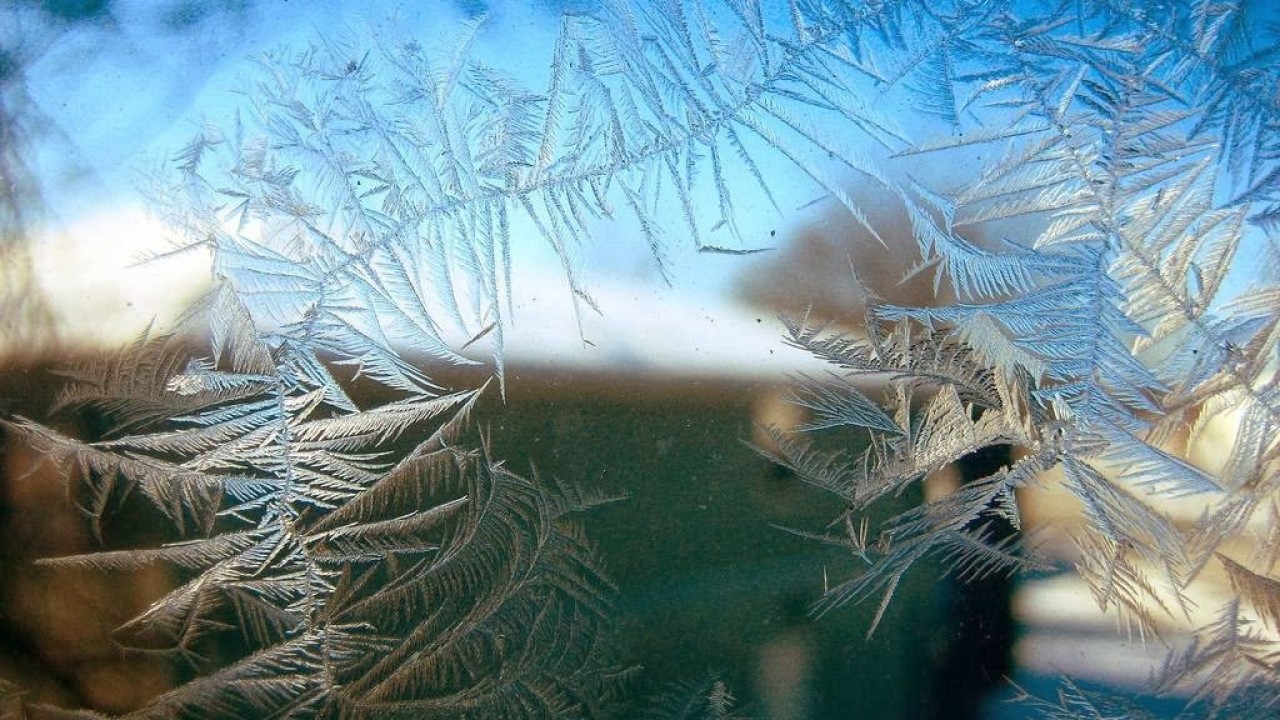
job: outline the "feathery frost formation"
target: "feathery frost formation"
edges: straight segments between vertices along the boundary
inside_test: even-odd
[[[68,468],[78,504],[99,519],[121,487],[138,488],[185,538],[163,547],[50,560],[107,569],[168,561],[191,578],[121,630],[128,643],[176,652],[205,673],[141,710],[139,716],[590,715],[613,682],[595,647],[607,590],[567,514],[592,502],[572,490],[520,479],[463,437],[477,389],[449,393],[431,380],[432,363],[476,363],[468,348],[487,343],[501,384],[503,333],[510,320],[512,227],[528,226],[557,252],[574,302],[593,305],[575,272],[574,252],[611,219],[632,222],[665,274],[670,237],[707,252],[750,252],[736,207],[777,202],[771,167],[788,162],[886,243],[913,243],[921,271],[954,288],[959,303],[921,309],[870,303],[858,335],[793,322],[789,341],[832,363],[838,381],[805,381],[795,399],[813,413],[808,433],[860,428],[870,441],[857,457],[821,452],[801,436],[778,436],[778,459],[847,502],[848,546],[870,562],[866,573],[832,589],[822,608],[873,595],[887,599],[912,563],[938,555],[961,576],[1016,569],[1033,561],[1013,543],[989,538],[987,519],[1019,520],[1017,491],[1058,467],[1086,514],[1078,568],[1104,607],[1117,606],[1144,629],[1185,604],[1185,589],[1210,562],[1225,565],[1239,596],[1195,646],[1169,660],[1164,680],[1188,679],[1219,703],[1277,701],[1277,607],[1277,361],[1280,97],[1273,20],[1264,8],[1214,2],[790,2],[668,0],[622,4],[563,16],[545,87],[535,89],[471,52],[481,22],[459,27],[453,47],[433,48],[393,27],[330,37],[258,59],[235,123],[202,131],[148,189],[157,210],[181,233],[176,249],[209,249],[218,288],[185,322],[207,328],[209,352],[193,353],[180,334],[144,338],[117,358],[79,371],[65,402],[102,408],[118,425],[105,439],[81,442],[20,418],[5,424]],[[1006,443],[1021,449],[1012,466],[893,520],[872,539],[855,514],[974,450]],[[862,182],[896,193],[910,221],[911,238],[880,234],[845,190]],[[1198,469],[1178,454],[1211,419],[1229,412],[1240,417],[1221,472]],[[1193,527],[1179,526],[1156,507],[1159,495],[1202,495],[1210,508]],[[207,639],[234,631],[243,635],[245,657],[210,669],[200,659]],[[384,405],[359,408],[350,391],[355,376],[398,396]],[[1222,542],[1244,532],[1260,536],[1255,557],[1220,554]],[[859,389],[859,374],[885,381],[883,400]],[[980,225],[1008,238],[997,247],[975,241]],[[1257,269],[1244,287],[1229,276],[1241,265]],[[909,169],[955,167],[914,178]],[[1085,696],[1067,686],[1064,704]]]
[[[982,151],[981,170],[941,188],[910,180],[897,185],[922,257],[918,269],[953,287],[960,301],[944,307],[894,307],[869,298],[863,333],[853,336],[802,321],[790,325],[790,342],[838,367],[839,384],[806,382],[796,399],[814,412],[813,431],[852,425],[870,434],[868,449],[849,461],[831,456],[802,438],[780,437],[781,461],[844,499],[851,515],[977,449],[1005,444],[1017,448],[1017,461],[990,476],[891,520],[876,536],[850,518],[845,543],[870,564],[865,573],[830,591],[819,610],[876,594],[886,603],[909,566],[930,555],[961,576],[1020,569],[1037,561],[992,524],[1020,522],[1017,492],[1057,468],[1084,513],[1076,566],[1102,608],[1115,608],[1143,634],[1155,632],[1161,616],[1182,616],[1190,610],[1187,590],[1211,563],[1224,567],[1238,595],[1186,650],[1174,653],[1159,674],[1162,686],[1188,685],[1210,708],[1248,700],[1256,714],[1280,702],[1278,588],[1274,573],[1280,537],[1277,354],[1280,314],[1280,250],[1275,235],[1280,195],[1280,78],[1274,22],[1261,7],[1084,2],[1040,9],[994,3],[929,12],[894,6],[904,24],[876,39],[891,65],[926,83],[905,98],[952,127],[938,138],[916,138],[898,154],[946,161],[959,152]],[[1193,466],[1183,454],[1210,422],[1225,414],[1239,418],[1219,472]],[[1195,496],[1207,509],[1193,525],[1180,525],[1160,510],[1161,497]],[[860,375],[886,381],[884,401],[874,401],[851,381]],[[1225,541],[1243,535],[1254,538],[1252,555],[1237,558],[1221,551]],[[996,228],[1006,240],[995,248],[973,240],[977,227]]]
[[[153,700],[136,717],[418,717],[443,713],[453,717],[535,717],[592,712],[618,682],[601,657],[599,632],[607,617],[609,588],[596,571],[582,534],[569,515],[597,501],[571,489],[528,480],[507,470],[480,446],[468,447],[467,417],[482,389],[432,396],[420,395],[359,409],[315,350],[270,338],[259,331],[234,292],[223,285],[186,322],[208,324],[212,337],[208,354],[193,353],[189,332],[143,338],[119,355],[77,370],[62,402],[97,407],[116,423],[100,441],[82,442],[22,419],[6,422],[6,429],[39,449],[74,482],[68,493],[88,517],[98,521],[126,492],[137,491],[170,521],[182,539],[154,548],[116,550],[44,560],[54,567],[78,566],[113,571],[166,562],[190,578],[119,629],[117,637],[127,646],[174,657],[203,675]],[[243,649],[243,657],[219,664],[229,645]]]

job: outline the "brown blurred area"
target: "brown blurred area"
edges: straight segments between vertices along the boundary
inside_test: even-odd
[[[93,708],[112,713],[131,711],[170,686],[174,678],[167,662],[127,651],[112,638],[113,629],[143,610],[176,581],[165,568],[154,567],[134,572],[107,572],[42,566],[37,559],[94,551],[100,547],[92,538],[91,521],[77,508],[68,493],[68,473],[0,429],[0,597],[0,680],[21,689],[23,700],[30,705],[47,704],[69,708]],[[62,381],[42,366],[0,367],[0,393],[7,414],[43,418]],[[127,521],[131,504],[124,494],[117,500],[125,514],[110,522],[111,544],[138,542],[149,533],[142,527],[129,528]],[[83,433],[74,419],[60,423],[60,430],[75,434]]]
[[[853,277],[873,296],[885,303],[920,306],[942,305],[954,300],[954,294],[945,282],[935,289],[935,267],[919,269],[920,257],[911,225],[901,199],[887,190],[863,186],[850,193],[870,226],[877,229],[878,239],[833,197],[814,202],[801,212],[781,247],[747,262],[737,281],[737,297],[743,302],[787,317],[800,318],[807,310],[812,321],[835,323],[836,327],[856,331],[863,320],[864,303]],[[969,239],[981,242],[984,238],[979,234]]]

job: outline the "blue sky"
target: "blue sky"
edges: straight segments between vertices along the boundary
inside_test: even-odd
[[[27,159],[44,192],[46,224],[32,245],[39,279],[51,296],[64,338],[111,346],[133,337],[155,317],[161,324],[181,311],[208,277],[208,258],[193,255],[137,266],[136,256],[165,248],[166,229],[149,215],[137,188],[140,175],[157,169],[205,123],[228,126],[252,56],[282,46],[303,48],[319,34],[359,34],[383,23],[416,30],[429,41],[445,37],[478,10],[487,18],[472,55],[518,75],[532,88],[543,88],[563,3],[369,2],[353,11],[339,3],[268,0],[238,4],[126,0],[108,3],[105,13],[78,20],[58,19],[27,4],[11,7],[7,42],[18,48],[25,83],[10,93],[29,131]],[[674,268],[671,287],[663,284],[645,245],[625,222],[600,226],[598,241],[578,253],[579,273],[604,315],[584,314],[580,333],[555,255],[530,228],[516,229],[514,286],[516,312],[508,347],[512,361],[575,366],[616,366],[655,371],[772,373],[804,363],[804,358],[780,343],[780,327],[771,313],[742,307],[729,300],[729,287],[747,260],[697,252],[677,227],[666,234]],[[745,211],[744,224],[787,233],[788,223],[770,208]],[[822,196],[804,182],[794,182],[795,194],[782,193],[784,207],[797,207]],[[787,167],[768,167],[774,177],[795,172]]]
[[[302,48],[320,34],[357,36],[385,23],[420,35],[428,43],[446,38],[477,12],[488,18],[471,55],[515,74],[531,88],[543,89],[561,10],[584,2],[439,0],[418,3],[387,0],[353,4],[278,0],[227,2],[120,0],[98,3],[105,11],[82,19],[57,18],[26,0],[3,10],[0,38],[21,67],[22,82],[6,85],[5,105],[17,114],[28,138],[27,160],[43,188],[47,225],[33,242],[38,271],[63,324],[63,337],[110,345],[131,338],[154,317],[163,321],[180,311],[208,276],[208,258],[192,256],[131,268],[135,256],[165,247],[166,230],[148,215],[136,187],[139,175],[159,168],[204,124],[229,125],[253,55],[282,46]],[[730,300],[735,279],[751,260],[697,253],[678,222],[666,230],[667,249],[674,262],[671,287],[664,286],[633,223],[601,222],[594,242],[577,253],[578,274],[599,302],[604,317],[586,314],[579,329],[555,254],[529,227],[516,228],[516,313],[508,347],[513,360],[589,366],[602,364],[655,369],[733,371],[799,362],[779,341],[780,327],[770,313],[741,307]],[[782,244],[815,221],[812,202],[824,197],[811,181],[780,160],[763,168],[779,197],[780,214],[762,204],[739,208],[741,225],[757,229],[759,244]],[[930,154],[894,161],[925,180],[978,166],[976,154]],[[932,131],[914,124],[911,131],[927,138]],[[95,2],[67,2],[67,6],[92,7]]]

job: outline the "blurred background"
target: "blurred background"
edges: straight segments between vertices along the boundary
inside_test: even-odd
[[[1186,628],[1170,626],[1164,641],[1117,637],[1115,620],[1098,613],[1085,587],[1067,572],[961,588],[924,563],[900,589],[876,635],[865,638],[874,607],[847,607],[814,621],[807,610],[826,588],[858,570],[846,552],[782,530],[820,531],[841,510],[837,501],[801,483],[751,449],[763,425],[794,427],[804,419],[785,400],[790,373],[824,369],[782,342],[779,316],[805,313],[847,324],[857,317],[857,296],[849,290],[849,261],[881,297],[920,304],[935,296],[928,277],[898,282],[914,262],[909,242],[880,247],[831,198],[781,180],[783,217],[764,210],[742,222],[765,252],[746,257],[701,254],[672,236],[673,280],[663,285],[643,242],[615,236],[583,251],[581,273],[602,311],[576,326],[555,255],[538,241],[515,247],[515,321],[508,339],[507,397],[478,413],[508,466],[624,494],[627,500],[597,510],[586,522],[617,590],[619,640],[626,662],[640,666],[637,694],[654,693],[670,682],[716,673],[754,715],[773,718],[1022,717],[1006,677],[1033,691],[1048,692],[1060,672],[1105,687],[1137,690],[1164,649]],[[209,282],[208,258],[192,254],[138,266],[137,255],[164,246],[167,230],[148,214],[135,186],[203,124],[225,119],[244,57],[362,20],[344,15],[340,3],[101,0],[9,0],[0,17],[0,411],[45,420],[72,434],[93,434],[91,418],[47,415],[60,385],[57,369],[118,345],[177,315]],[[184,678],[159,661],[123,652],[109,633],[176,582],[163,568],[112,574],[37,567],[34,559],[95,548],[86,519],[68,501],[58,471],[17,443],[0,437],[0,710],[7,694],[68,707],[127,712]],[[490,26],[476,51],[544,58],[563,10],[587,7],[589,2],[488,3],[459,0],[406,9],[396,3],[374,3],[361,12],[380,19],[399,12],[433,28],[487,12]],[[1049,484],[1022,499],[1045,554],[1069,569],[1074,550],[1067,538],[1078,510]],[[163,537],[144,510],[127,502],[102,531],[112,547],[139,546]],[[852,185],[849,190],[886,238],[909,233],[892,199]],[[908,493],[883,512],[899,512],[922,500]],[[1207,596],[1199,606],[1212,611],[1222,599]],[[1173,508],[1188,522],[1199,508]]]

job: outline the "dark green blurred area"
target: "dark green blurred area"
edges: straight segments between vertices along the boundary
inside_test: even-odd
[[[508,379],[508,404],[485,408],[476,415],[489,425],[495,454],[523,473],[533,464],[539,474],[627,495],[625,500],[596,510],[585,521],[609,576],[617,585],[618,640],[625,659],[643,666],[638,695],[649,695],[663,684],[717,672],[758,717],[918,717],[919,698],[928,690],[930,657],[939,632],[932,569],[922,567],[904,583],[874,637],[865,639],[875,603],[840,609],[814,621],[808,607],[822,594],[824,578],[833,586],[858,571],[847,551],[784,531],[780,526],[818,532],[841,511],[838,500],[788,475],[749,446],[762,403],[784,391],[784,386],[740,381],[655,377],[597,376],[514,372]],[[897,511],[919,501],[918,497],[902,496]]]
[[[761,718],[917,718],[930,685],[933,659],[950,634],[941,618],[936,568],[922,564],[902,585],[874,637],[865,638],[876,603],[845,607],[816,620],[808,612],[827,584],[835,585],[859,571],[847,551],[781,529],[820,531],[840,512],[840,502],[779,469],[750,446],[754,428],[785,391],[785,385],[735,380],[511,370],[508,374],[505,403],[493,385],[472,418],[491,441],[493,455],[513,470],[625,497],[589,512],[583,519],[608,577],[617,585],[615,643],[619,664],[636,668],[624,717],[676,683],[697,683],[714,676],[724,681],[750,716]],[[183,677],[153,660],[119,653],[108,639],[112,628],[140,611],[179,579],[163,568],[131,573],[72,572],[35,566],[34,558],[94,550],[84,518],[69,504],[59,479],[48,465],[26,478],[20,467],[35,460],[10,444],[0,485],[0,542],[6,551],[0,569],[0,678],[30,691],[28,700],[122,712]],[[171,539],[162,519],[143,505],[125,500],[102,530],[109,547],[153,546]],[[5,373],[0,391],[9,412],[43,417],[61,381],[41,369]],[[920,500],[906,494],[883,512],[899,512]],[[482,379],[455,378],[450,385],[472,387]]]

